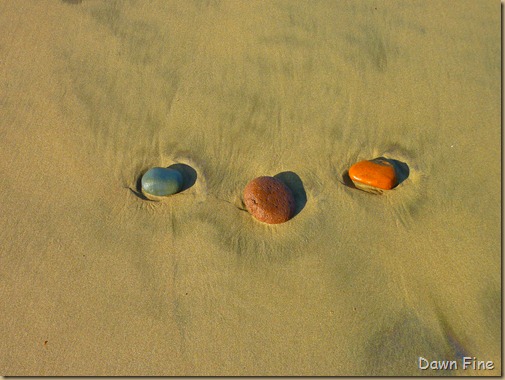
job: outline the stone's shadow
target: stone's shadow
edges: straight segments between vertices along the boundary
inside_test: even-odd
[[[78,4],[82,3],[82,0],[61,0],[65,3],[70,4]]]
[[[197,177],[197,173],[191,166],[184,164],[179,163],[168,166],[168,168],[176,170],[180,172],[183,178],[183,184],[179,193],[184,191],[190,188],[196,183]]]
[[[381,159],[386,161],[390,163],[393,167],[395,171],[397,177],[398,183],[393,189],[397,187],[409,177],[410,171],[409,166],[405,163],[401,161],[393,159],[386,158],[381,156],[374,159]],[[349,175],[348,170],[346,170],[343,175],[342,178],[344,185],[354,189],[357,189],[351,179]]]
[[[277,173],[274,177],[282,182],[292,191],[295,201],[295,210],[293,216],[293,218],[301,212],[305,206],[307,201],[307,198],[302,181],[298,175],[290,171]]]
[[[385,158],[386,157],[380,157],[380,158],[385,160],[391,164],[394,167],[398,181],[398,184],[394,187],[398,186],[403,182],[409,177],[410,171],[409,166],[405,163],[398,160]]]

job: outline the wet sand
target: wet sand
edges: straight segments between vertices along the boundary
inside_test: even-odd
[[[0,2],[0,161],[2,208],[0,215],[0,305],[3,312],[0,327],[0,374],[9,375],[501,375],[500,120],[500,4],[488,1],[402,1],[253,1],[50,1]],[[261,224],[243,210],[242,190],[251,179],[263,175],[279,177],[294,189],[298,209],[294,218],[280,225]],[[344,175],[353,162],[383,156],[408,164],[408,177],[397,188],[376,196],[350,187]],[[163,202],[150,202],[136,195],[139,176],[150,167],[175,165],[186,170],[187,188]],[[494,362],[494,370],[419,370],[419,359],[460,361],[466,356]]]

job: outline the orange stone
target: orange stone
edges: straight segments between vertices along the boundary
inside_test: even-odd
[[[248,183],[244,190],[243,196],[245,205],[250,214],[258,220],[265,223],[272,224],[279,224],[287,221],[293,216],[295,209],[295,201],[291,191],[283,182],[273,177],[263,176],[254,179]]]
[[[361,161],[351,166],[348,173],[355,186],[360,189],[369,192],[381,194],[384,190],[389,190],[396,186],[398,182],[395,169],[390,162],[383,158],[375,158],[377,159]]]

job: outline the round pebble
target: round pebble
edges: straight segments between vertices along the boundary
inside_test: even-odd
[[[243,196],[245,205],[250,214],[258,220],[265,223],[272,224],[279,224],[287,221],[293,216],[295,209],[295,201],[291,191],[283,182],[273,177],[263,176],[254,179],[248,183],[244,190]]]
[[[361,161],[351,166],[348,173],[355,186],[360,189],[368,192],[380,194],[385,190],[389,190],[397,185],[398,181],[395,169],[389,161],[382,157],[370,160]]]
[[[183,178],[180,172],[174,169],[158,167],[155,167],[148,170],[143,176],[141,180],[141,185],[143,193],[149,198],[158,197],[165,197],[179,192],[183,183]]]

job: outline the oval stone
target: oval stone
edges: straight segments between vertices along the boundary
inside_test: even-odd
[[[382,157],[370,160],[361,161],[351,166],[348,173],[351,180],[357,188],[372,193],[381,194],[385,190],[389,190],[395,187],[398,183],[398,181],[394,166],[386,159]]]
[[[183,178],[180,172],[174,169],[158,167],[155,167],[148,170],[143,176],[141,180],[141,184],[142,190],[146,196],[162,197],[174,194],[180,191],[183,183]]]
[[[258,220],[265,223],[272,224],[279,224],[287,221],[293,216],[295,209],[295,202],[294,197],[290,189],[282,182],[273,177],[263,176],[254,179],[248,183],[244,190],[243,196],[245,205],[250,214]]]

